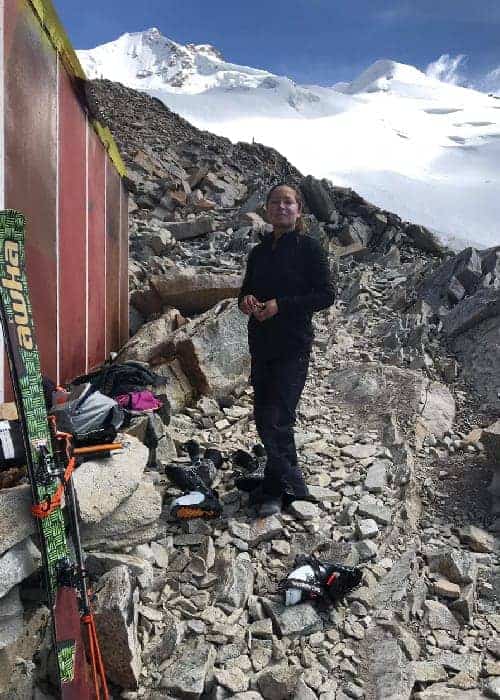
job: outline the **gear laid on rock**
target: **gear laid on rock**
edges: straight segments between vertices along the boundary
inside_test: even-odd
[[[318,600],[329,603],[335,603],[344,598],[347,593],[355,588],[362,582],[362,570],[354,567],[348,567],[334,562],[323,562],[312,556],[297,555],[294,568],[287,577],[280,582],[279,589],[284,592],[286,606],[296,605],[306,599]]]

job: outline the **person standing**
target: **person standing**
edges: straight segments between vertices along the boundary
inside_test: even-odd
[[[267,460],[263,482],[258,491],[250,494],[250,502],[259,505],[259,515],[263,517],[280,512],[282,507],[293,501],[309,497],[308,489],[298,463],[294,435],[296,409],[306,381],[313,338],[312,313],[332,306],[336,291],[327,256],[319,242],[305,234],[302,217],[303,203],[300,191],[286,184],[278,184],[269,191],[266,201],[267,218],[273,229],[249,254],[245,274],[238,298],[239,309],[248,316],[248,339],[251,358],[251,382],[254,393],[254,415],[257,431],[267,453]]]

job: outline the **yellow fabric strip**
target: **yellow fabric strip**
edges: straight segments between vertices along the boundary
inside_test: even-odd
[[[86,81],[86,76],[77,56],[53,6],[51,0],[28,0],[36,15],[42,27],[49,37],[51,42],[61,58],[70,75]],[[126,176],[126,168],[110,130],[95,119],[91,119],[91,124],[104,145],[109,156],[121,177]]]

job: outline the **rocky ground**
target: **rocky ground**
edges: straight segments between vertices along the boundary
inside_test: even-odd
[[[152,420],[158,444],[153,453],[145,448],[147,419],[139,416],[124,437],[126,448],[106,463],[85,463],[76,474],[88,568],[93,578],[97,622],[113,697],[266,700],[418,699],[461,700],[500,696],[500,423],[500,280],[500,248],[451,254],[426,230],[372,206],[353,192],[303,177],[275,152],[257,145],[237,145],[196,130],[157,102],[123,87],[99,81],[94,87],[95,106],[109,123],[127,159],[132,190],[130,286],[134,335],[118,358],[145,360],[163,377],[164,410]],[[319,504],[297,502],[284,514],[258,520],[234,484],[231,452],[255,444],[244,320],[234,303],[246,254],[266,225],[262,217],[262,193],[271,182],[284,177],[302,187],[311,231],[327,248],[338,271],[339,293],[335,307],[315,316],[316,336],[309,376],[298,414],[297,443],[306,479]],[[38,557],[29,510],[29,488],[22,485],[0,491],[0,698],[48,697],[51,672],[46,608],[40,606],[37,576]],[[224,509],[220,520],[178,523],[169,516],[169,504],[179,493],[164,474],[166,463],[187,461],[180,447],[189,438],[220,447],[226,459],[215,481]],[[291,570],[296,554],[310,554],[363,568],[363,584],[334,608],[305,603],[285,608],[277,584]],[[14,508],[20,514],[14,525],[8,515]]]

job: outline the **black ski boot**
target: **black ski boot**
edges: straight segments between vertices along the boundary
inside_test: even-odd
[[[218,468],[222,465],[223,459],[219,450],[207,447],[202,458],[200,445],[192,439],[183,445],[183,449],[189,454],[192,464],[188,466],[177,464],[171,464],[167,465],[165,472],[174,485],[183,491],[183,495],[173,501],[170,511],[173,516],[180,519],[204,518],[212,518],[220,516],[222,509],[217,492],[212,487]]]
[[[343,599],[348,592],[360,585],[362,578],[362,570],[354,567],[349,567],[336,563],[320,561],[314,556],[297,555],[294,568],[290,574],[280,582],[279,589],[284,592],[286,606],[291,606],[308,599],[317,600],[329,604],[334,604]]]
[[[266,463],[266,455],[264,447],[258,443],[252,449],[253,454],[240,449],[235,452],[232,457],[232,461],[236,468],[234,474],[236,487],[240,490],[247,492],[252,492],[263,482]]]

